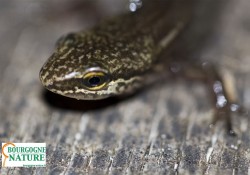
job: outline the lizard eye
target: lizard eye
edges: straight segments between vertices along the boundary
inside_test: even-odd
[[[88,79],[88,83],[92,86],[96,86],[101,82],[101,78],[98,76],[94,76]]]
[[[97,70],[93,69],[95,70],[91,70],[84,75],[83,78],[83,83],[86,88],[90,90],[99,90],[106,86],[110,80],[110,79],[107,73],[101,70]]]

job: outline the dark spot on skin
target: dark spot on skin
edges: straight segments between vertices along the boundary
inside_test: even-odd
[[[76,40],[78,36],[76,36],[78,35],[74,33],[70,33],[66,35],[65,35],[58,39],[57,43],[55,44],[58,46],[62,45],[63,44],[67,44],[74,43]]]

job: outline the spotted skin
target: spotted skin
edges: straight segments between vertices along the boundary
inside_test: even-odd
[[[71,33],[58,40],[56,50],[43,66],[40,72],[40,79],[42,83],[48,90],[61,95],[73,98],[87,100],[92,100],[101,99],[116,95],[132,92],[144,84],[145,80],[145,74],[151,70],[161,50],[165,49],[184,27],[190,17],[192,8],[187,7],[183,0],[157,0],[153,3],[149,1],[144,1],[141,9],[133,13],[127,13],[103,22],[89,30],[75,33]],[[98,89],[99,85],[93,85],[93,87],[87,87],[83,80],[93,67],[95,70],[92,74],[96,73],[102,77],[94,77],[96,81],[102,83]],[[85,81],[93,82],[93,79],[84,80]],[[107,82],[102,82],[103,78]]]

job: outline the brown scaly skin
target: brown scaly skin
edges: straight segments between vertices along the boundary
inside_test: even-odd
[[[49,90],[58,94],[69,97],[79,99],[90,100],[101,99],[116,95],[122,94],[133,91],[144,84],[144,74],[152,68],[157,56],[178,34],[185,25],[190,17],[192,10],[183,4],[182,0],[157,0],[153,2],[147,1],[143,1],[143,7],[134,13],[125,14],[103,22],[99,25],[89,30],[69,34],[61,38],[58,42],[57,48],[42,68],[40,72],[40,79],[43,85]]]
[[[125,14],[103,22],[99,25],[89,30],[69,34],[61,38],[58,42],[56,50],[44,65],[40,72],[40,79],[42,83],[48,90],[61,95],[73,98],[87,100],[94,100],[101,99],[134,91],[146,83],[146,75],[153,72],[158,56],[176,37],[188,22],[192,15],[192,7],[195,0],[153,0],[144,0],[142,8],[134,13]],[[230,116],[233,104],[239,110],[239,106],[233,103],[234,101],[227,92],[221,79],[216,70],[212,67],[203,69],[201,65],[201,70],[196,75],[203,76],[207,81],[212,91],[215,102],[216,114],[216,119],[223,117],[226,121],[229,133],[234,134],[231,123]],[[188,75],[187,70],[182,70],[187,77]]]

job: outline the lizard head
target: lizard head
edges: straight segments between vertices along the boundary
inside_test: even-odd
[[[108,43],[107,40],[102,37],[94,35],[90,33],[81,34],[73,33],[63,37],[58,41],[56,50],[42,67],[39,75],[42,83],[48,90],[61,95],[73,98],[87,100],[92,100],[101,99],[120,94],[129,91],[141,79],[137,76],[134,76],[134,72],[130,71],[132,63],[127,57],[130,55],[123,56],[122,52],[118,52],[114,53],[114,48],[109,44],[103,44]],[[123,60],[127,59],[128,64]]]

